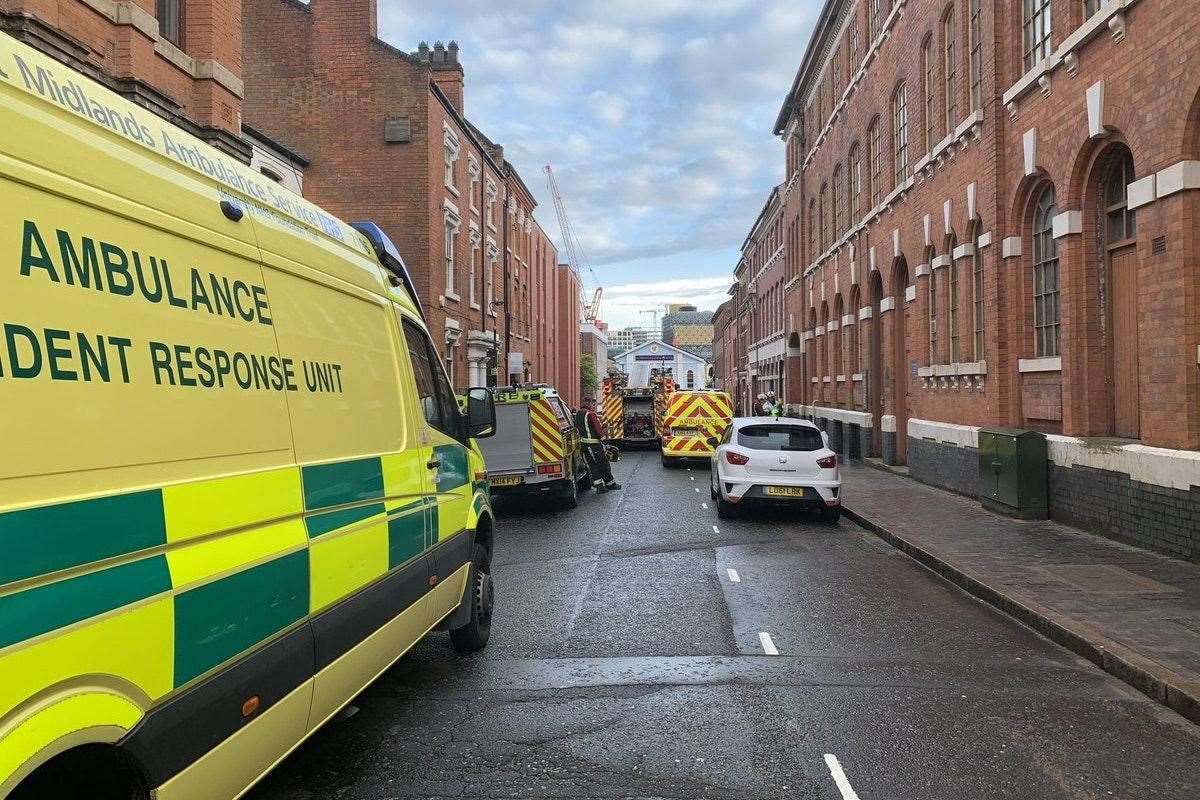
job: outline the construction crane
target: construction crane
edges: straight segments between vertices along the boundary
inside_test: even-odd
[[[587,261],[566,210],[564,202],[551,166],[547,164],[544,169],[552,196],[562,235],[563,244],[569,266],[578,276],[585,267],[596,287],[591,302],[583,305],[582,311],[584,320],[594,324],[599,316],[600,304],[603,293],[603,288],[595,272]]]

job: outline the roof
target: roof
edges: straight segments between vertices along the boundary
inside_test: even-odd
[[[777,118],[774,129],[775,135],[782,135],[794,111],[796,97],[803,85],[803,81],[820,51],[817,45],[822,42],[833,22],[838,21],[832,18],[832,9],[845,0],[825,0],[803,58]]]
[[[735,417],[731,424],[735,427],[741,427],[749,425],[762,424],[786,424],[806,426],[818,430],[820,429],[812,422],[806,419],[787,417],[759,416],[751,417]]]
[[[640,344],[622,353],[621,356],[627,356],[655,345],[667,351],[672,351],[676,353],[692,359],[703,360],[701,357],[680,348],[668,344],[658,339],[654,339]]]
[[[741,248],[743,252],[748,248],[756,233],[767,217],[773,203],[779,196],[784,185],[785,184],[781,183],[773,187],[764,205],[746,237]]]
[[[707,311],[681,311],[665,315],[662,320],[662,325],[710,324],[715,312]]]

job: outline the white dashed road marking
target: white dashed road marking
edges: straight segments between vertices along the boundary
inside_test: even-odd
[[[769,633],[765,632],[759,632],[758,636],[765,655],[773,656],[778,655],[778,651]]]
[[[741,579],[739,574],[736,569],[731,568],[727,568],[727,574],[728,578],[731,583],[740,583]]]
[[[836,756],[832,754],[825,754],[824,758],[834,780],[841,794],[843,800],[861,800],[849,782]]]
[[[708,507],[707,503],[702,503],[702,508],[706,510],[708,509]]]
[[[720,531],[717,525],[713,525],[712,528],[715,534],[720,534]]]

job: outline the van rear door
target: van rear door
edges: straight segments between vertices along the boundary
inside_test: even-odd
[[[500,403],[496,406],[497,418],[496,432],[494,436],[479,441],[483,451],[489,476],[500,475],[525,474],[531,472],[533,461],[529,414],[529,406],[527,402]]]

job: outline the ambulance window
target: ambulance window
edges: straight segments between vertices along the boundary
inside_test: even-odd
[[[418,394],[426,420],[433,427],[452,437],[459,436],[457,404],[439,364],[434,348],[427,334],[406,318],[403,322],[404,333],[416,379]]]
[[[434,380],[433,370],[430,363],[429,351],[425,341],[425,334],[418,327],[405,319],[403,325],[406,342],[415,377],[418,395],[425,418],[430,425],[438,429],[442,429],[442,417]]]

